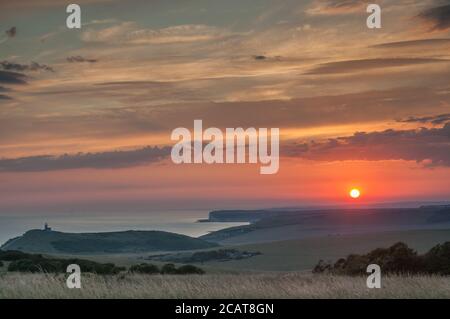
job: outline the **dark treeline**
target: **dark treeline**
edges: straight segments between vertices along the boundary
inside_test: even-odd
[[[93,273],[104,275],[114,275],[126,271],[126,267],[119,267],[112,263],[100,263],[88,260],[73,258],[67,259],[46,257],[40,254],[31,254],[18,251],[0,251],[0,267],[4,267],[4,262],[8,262],[7,270],[10,272],[28,272],[35,273],[39,272],[50,273],[66,273],[68,265],[73,264],[79,265],[82,272]],[[197,267],[189,265],[181,266],[177,268],[172,264],[166,264],[159,269],[157,266],[149,264],[140,264],[131,266],[129,271],[133,273],[158,274],[204,274],[203,270]]]
[[[405,243],[399,242],[388,248],[378,248],[364,255],[352,254],[333,263],[320,260],[313,270],[314,273],[327,273],[343,275],[361,275],[366,274],[367,265],[376,264],[380,266],[382,273],[387,274],[422,274],[445,275],[450,275],[450,242],[439,244],[429,250],[426,254],[420,255],[414,250],[408,247]]]

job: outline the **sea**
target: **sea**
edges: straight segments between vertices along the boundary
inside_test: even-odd
[[[197,221],[207,219],[209,211],[163,211],[156,212],[120,213],[67,213],[61,214],[55,213],[43,215],[39,214],[28,215],[16,214],[4,214],[0,215],[0,246],[9,239],[19,236],[32,229],[43,229],[46,222],[55,231],[76,233],[93,232],[104,232],[134,230],[155,230],[172,232],[187,235],[193,237],[198,237],[213,231],[235,226],[244,225],[248,223],[230,222],[199,222]]]

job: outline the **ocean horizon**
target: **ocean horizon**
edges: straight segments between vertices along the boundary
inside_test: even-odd
[[[248,224],[244,222],[198,222],[198,220],[208,218],[209,210],[190,210],[188,211],[167,211],[145,212],[102,213],[74,213],[35,215],[0,215],[0,246],[10,239],[19,236],[32,229],[43,229],[45,222],[55,231],[74,233],[95,232],[105,232],[135,230],[154,230],[171,232],[196,237],[204,235],[210,232],[215,231],[229,227]]]

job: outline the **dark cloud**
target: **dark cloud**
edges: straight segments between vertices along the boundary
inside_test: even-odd
[[[87,168],[98,169],[125,168],[159,161],[170,155],[171,147],[152,147],[148,146],[141,149],[125,151],[113,151],[98,153],[82,153],[71,155],[52,156],[48,155],[35,156],[11,159],[0,159],[0,171],[7,172],[29,172],[46,171]]]
[[[321,64],[309,71],[305,73],[310,75],[321,74],[336,74],[352,72],[373,69],[395,67],[424,64],[430,63],[449,62],[449,60],[442,59],[426,58],[383,58],[379,59],[373,59],[351,60],[335,62],[325,63]]]
[[[24,72],[25,71],[37,71],[41,70],[45,71],[54,72],[53,68],[49,66],[44,64],[40,64],[36,62],[32,62],[29,64],[22,64],[14,63],[7,61],[1,61],[0,63],[0,67],[1,67],[5,70]]]
[[[70,56],[69,58],[68,56],[66,60],[71,63],[83,62],[94,63],[98,62],[99,61],[95,59],[91,59],[80,56]]]
[[[441,38],[443,39],[425,39],[415,40],[405,41],[393,42],[383,43],[371,46],[373,48],[399,48],[420,47],[436,46],[441,45],[450,45],[450,39],[446,38]]]
[[[272,61],[281,61],[282,57],[280,56],[275,56],[271,57],[264,55],[256,55],[252,56],[252,58],[257,61],[271,60]]]
[[[6,35],[10,38],[12,38],[16,36],[17,32],[17,31],[16,27],[11,27],[11,28],[5,31]]]
[[[421,117],[410,117],[406,119],[398,120],[398,122],[409,123],[421,123],[425,124],[426,123],[430,123],[436,125],[441,125],[450,122],[450,113],[446,114],[442,114],[433,116]]]
[[[420,18],[431,25],[431,31],[441,30],[446,30],[450,29],[450,4],[443,5],[425,10],[419,14]]]
[[[0,83],[7,84],[24,84],[26,83],[25,79],[26,77],[24,74],[15,72],[5,71],[1,71],[0,69]]]
[[[423,128],[416,130],[395,130],[391,129],[380,132],[357,132],[352,136],[329,139],[322,142],[314,142],[294,144],[283,146],[282,154],[314,160],[325,161],[366,160],[372,161],[383,160],[400,160],[415,161],[428,167],[439,166],[450,166],[450,122],[439,128]]]
[[[263,60],[267,59],[267,57],[263,55],[257,55],[252,57],[256,60]]]

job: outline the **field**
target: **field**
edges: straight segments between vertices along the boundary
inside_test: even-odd
[[[244,270],[275,271],[288,271],[311,270],[317,263],[320,259],[336,261],[338,259],[353,253],[365,253],[376,248],[386,248],[400,241],[405,243],[416,250],[420,253],[424,253],[437,244],[450,241],[450,230],[416,230],[414,231],[402,231],[384,232],[368,234],[357,234],[308,238],[296,240],[279,241],[270,243],[266,243],[243,245],[234,247],[241,250],[254,251],[258,251],[263,254],[261,255],[246,259],[226,262],[212,262],[204,263],[204,266],[226,270]]]
[[[218,261],[212,261],[194,264],[211,273],[226,273],[264,271],[309,271],[317,264],[320,259],[333,261],[352,253],[364,253],[379,247],[388,247],[399,241],[404,242],[422,254],[437,244],[450,241],[450,230],[415,230],[413,231],[397,231],[366,234],[354,234],[334,236],[327,236],[263,243],[243,245],[226,245],[220,248],[233,248],[242,251],[261,252],[261,255],[245,259],[222,262]],[[120,266],[129,267],[134,264],[146,262],[162,266],[165,262],[149,261],[141,259],[154,253],[143,254],[136,254],[84,255],[77,255],[77,257],[104,263],[114,263]],[[57,255],[69,258],[74,256],[68,255]]]
[[[450,298],[450,277],[431,277],[427,276],[405,277],[390,276],[382,278],[382,289],[367,289],[364,277],[352,277],[317,275],[294,272],[285,273],[225,274],[189,275],[185,276],[153,275],[132,275],[110,276],[86,275],[82,277],[82,288],[70,290],[65,286],[65,277],[61,275],[33,274],[1,274],[0,279],[0,299],[5,298],[214,298],[310,298]]]

